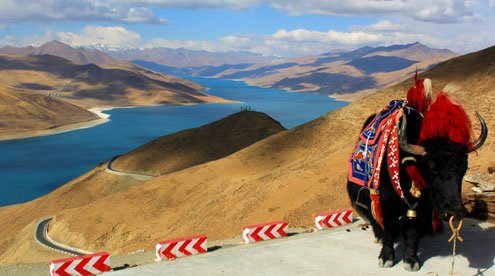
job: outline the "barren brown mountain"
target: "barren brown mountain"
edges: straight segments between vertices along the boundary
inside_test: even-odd
[[[245,68],[220,72],[216,77],[239,79],[244,80],[253,85],[283,89],[296,92],[311,92],[329,95],[341,100],[354,100],[397,83],[411,76],[416,70],[423,71],[438,63],[458,55],[446,49],[433,49],[417,42],[412,44],[400,45],[394,45],[386,47],[365,47],[349,52],[330,52],[319,55],[289,60],[284,63],[273,65],[260,64]]]
[[[165,66],[169,66],[177,68],[211,66],[219,66],[227,64],[238,64],[247,63],[251,64],[258,63],[265,63],[265,64],[279,61],[282,59],[275,56],[266,56],[258,53],[229,51],[225,52],[213,52],[202,50],[192,50],[181,48],[177,49],[163,48],[153,48],[149,49],[136,49],[116,51],[106,51],[107,54],[118,59],[132,61],[136,60],[152,62]]]
[[[95,120],[100,118],[93,113],[76,106],[49,96],[29,92],[25,90],[8,87],[0,86],[0,112],[1,116],[0,127],[0,136],[19,132],[48,129],[59,126]]]
[[[142,69],[135,66],[137,70],[119,69],[115,68],[105,69],[93,64],[78,65],[60,57],[49,55],[26,56],[18,55],[0,55],[0,103],[0,113],[2,117],[0,128],[0,135],[15,135],[20,132],[45,130],[69,124],[89,121],[99,118],[93,114],[80,108],[119,106],[153,105],[164,104],[186,104],[210,102],[223,102],[227,100],[202,93],[201,86],[192,82]]]
[[[77,178],[48,195],[27,203],[0,209],[0,219],[4,225],[0,230],[0,258],[2,264],[25,262],[47,261],[56,256],[32,242],[34,222],[43,216],[54,215],[49,233],[57,241],[89,250],[107,250],[114,254],[130,252],[142,248],[152,251],[156,241],[180,236],[204,233],[212,240],[236,236],[240,237],[242,227],[248,224],[284,219],[293,227],[311,225],[316,212],[329,211],[349,206],[345,188],[347,168],[346,162],[363,121],[370,114],[378,111],[392,99],[403,98],[412,81],[410,79],[357,101],[306,124],[276,134],[223,158],[166,174],[145,182],[140,182],[124,176],[109,175],[104,173],[105,164]],[[436,91],[446,87],[471,116],[478,110],[485,118],[490,130],[495,129],[495,117],[493,110],[495,99],[495,46],[485,50],[452,59],[423,74],[431,78]],[[495,156],[495,137],[490,134],[485,144],[477,153],[469,156],[469,173],[486,170]],[[479,134],[479,125],[473,119],[475,137]],[[207,148],[211,140],[205,139],[201,144]]]
[[[38,47],[33,46],[21,47],[23,48],[7,46],[0,48],[0,54],[15,55],[51,55],[60,57],[71,61],[76,64],[82,65],[91,63],[103,67],[107,65],[124,65],[128,62],[113,58],[98,50],[93,49],[93,50],[82,48],[75,48],[55,40],[46,43]]]
[[[95,64],[104,69],[121,69],[142,75],[155,80],[169,82],[181,83],[199,90],[203,88],[202,86],[191,81],[167,75],[154,72],[127,61],[115,58],[112,57],[101,51],[94,49],[82,48],[84,47],[75,48],[55,40],[46,43],[38,47],[31,46],[25,47],[18,47],[6,46],[0,49],[0,54],[13,55],[50,55],[60,57],[79,65]]]
[[[173,134],[161,137],[134,150],[115,159],[111,166],[116,170],[136,172],[157,175],[167,174],[224,157],[267,137],[282,131],[286,129],[282,125],[265,114],[257,112],[242,111],[202,127],[184,130]]]

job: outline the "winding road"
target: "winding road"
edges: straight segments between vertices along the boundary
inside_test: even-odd
[[[148,180],[155,178],[155,176],[154,175],[139,173],[122,171],[113,169],[112,166],[113,161],[114,161],[121,155],[118,155],[114,157],[107,163],[107,167],[105,171],[112,174],[131,177],[137,180],[145,181]]]
[[[48,236],[48,230],[49,224],[53,217],[48,217],[40,220],[37,224],[34,237],[37,242],[44,246],[57,251],[67,254],[78,256],[93,253],[91,252],[64,245],[55,241]],[[128,176],[138,180],[144,181],[149,180],[156,176],[146,174],[121,171],[113,169],[112,166],[113,161],[121,155],[118,155],[114,157],[107,163],[106,172],[117,175]]]
[[[35,237],[36,241],[42,245],[51,249],[56,250],[60,252],[76,256],[87,254],[92,252],[85,251],[65,245],[59,243],[51,239],[48,235],[48,230],[49,224],[53,217],[49,217],[43,219],[39,221],[36,227],[35,233]]]

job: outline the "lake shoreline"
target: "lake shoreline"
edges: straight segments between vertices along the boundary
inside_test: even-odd
[[[24,139],[45,136],[54,135],[77,130],[89,128],[100,125],[106,123],[110,121],[110,115],[103,112],[115,109],[135,108],[144,107],[176,106],[184,106],[195,105],[198,103],[186,103],[182,104],[175,104],[153,105],[131,106],[115,106],[93,107],[86,110],[93,113],[99,117],[98,119],[70,124],[59,126],[49,129],[19,132],[15,133],[0,134],[0,142],[7,141],[19,140]],[[234,104],[238,104],[243,102],[233,101],[228,101],[226,102],[221,102],[219,103]],[[209,102],[199,104],[210,104]]]
[[[103,112],[117,108],[122,108],[120,107],[94,107],[94,108],[86,109],[99,117],[98,119],[82,122],[70,124],[59,126],[49,129],[32,131],[28,131],[9,134],[1,135],[0,137],[0,141],[9,141],[44,136],[53,135],[67,132],[82,129],[93,127],[102,124],[106,123],[110,121],[110,115]]]

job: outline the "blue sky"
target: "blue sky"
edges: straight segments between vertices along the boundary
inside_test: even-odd
[[[494,45],[495,38],[492,34],[495,26],[495,0],[415,0],[351,0],[345,1],[327,0],[323,1],[269,0],[63,0],[0,0],[0,46],[11,45],[16,46],[37,45],[55,39],[74,46],[98,47],[114,49],[164,47],[216,51],[250,51],[259,53],[292,57],[321,53],[336,49],[349,50],[368,45],[373,46],[411,43],[417,41],[435,48],[447,48],[463,54]]]

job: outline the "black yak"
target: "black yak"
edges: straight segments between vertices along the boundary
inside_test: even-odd
[[[488,129],[482,117],[477,113],[482,129],[480,137],[473,143],[471,124],[463,108],[451,100],[445,93],[441,92],[436,96],[435,101],[431,104],[431,84],[428,79],[424,80],[416,79],[415,86],[408,91],[408,101],[393,101],[389,107],[379,114],[370,116],[364,126],[358,143],[349,161],[350,170],[347,188],[354,209],[372,225],[376,241],[382,241],[382,248],[378,258],[378,264],[382,267],[393,267],[395,258],[394,241],[398,236],[404,236],[405,250],[403,257],[404,269],[411,271],[418,271],[420,267],[417,251],[420,238],[423,233],[432,232],[440,225],[440,219],[449,216],[461,219],[465,213],[461,198],[462,179],[467,169],[468,154],[479,148],[487,138]],[[379,128],[383,132],[380,137],[389,136],[384,139],[373,136]]]

